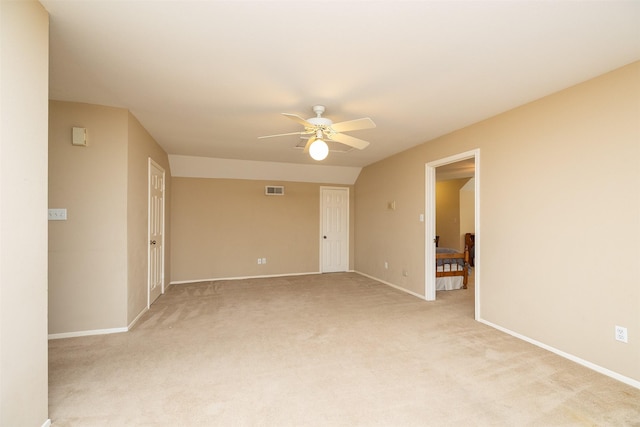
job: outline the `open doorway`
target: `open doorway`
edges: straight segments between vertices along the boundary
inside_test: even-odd
[[[480,156],[479,149],[469,151],[427,163],[425,173],[426,181],[425,188],[426,192],[425,197],[426,204],[425,209],[426,214],[425,233],[425,300],[436,300],[435,256],[436,252],[436,173],[438,169],[451,175],[465,173],[469,176],[469,171],[462,171],[473,167],[473,227],[475,244],[474,251],[474,284],[475,318],[480,318],[480,274],[479,208],[480,196],[479,192],[480,176]]]

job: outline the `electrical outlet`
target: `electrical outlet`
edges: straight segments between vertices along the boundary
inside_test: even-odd
[[[262,259],[260,258],[257,259],[257,264],[262,264]]]
[[[67,211],[66,207],[61,209],[48,209],[48,220],[55,220],[66,221],[67,219]]]
[[[266,264],[267,263],[267,259],[266,258],[262,258],[262,264]]]
[[[384,264],[384,268],[387,269],[388,269],[388,262],[385,261]]]
[[[628,342],[627,329],[626,327],[616,326],[615,327],[615,339],[622,342],[626,343]]]

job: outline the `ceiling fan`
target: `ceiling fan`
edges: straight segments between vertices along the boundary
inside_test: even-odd
[[[344,134],[343,132],[374,128],[376,127],[375,123],[369,118],[364,118],[334,123],[329,119],[322,116],[326,108],[320,104],[312,107],[317,116],[308,119],[304,119],[297,115],[286,113],[281,113],[285,116],[304,126],[304,131],[264,136],[259,137],[259,139],[292,135],[310,135],[304,149],[304,153],[308,152],[313,159],[318,160],[322,160],[327,157],[329,150],[325,140],[337,142],[355,148],[362,150],[368,146],[369,142]]]

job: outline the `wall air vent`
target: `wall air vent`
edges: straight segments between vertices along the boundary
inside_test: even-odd
[[[284,195],[284,186],[266,186],[265,189],[265,194],[268,195]]]

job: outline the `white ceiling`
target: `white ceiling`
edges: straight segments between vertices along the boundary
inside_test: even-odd
[[[364,151],[332,152],[322,165],[361,167],[434,138],[640,59],[640,1],[308,1],[78,1],[40,0],[50,14],[50,98],[128,108],[169,154],[189,156],[311,164],[316,163],[295,147],[300,141],[297,136],[258,140],[257,136],[299,131],[299,125],[279,114],[285,111],[312,118],[312,105],[326,105],[326,116],[335,122],[370,116],[378,128],[349,133],[372,143]]]

